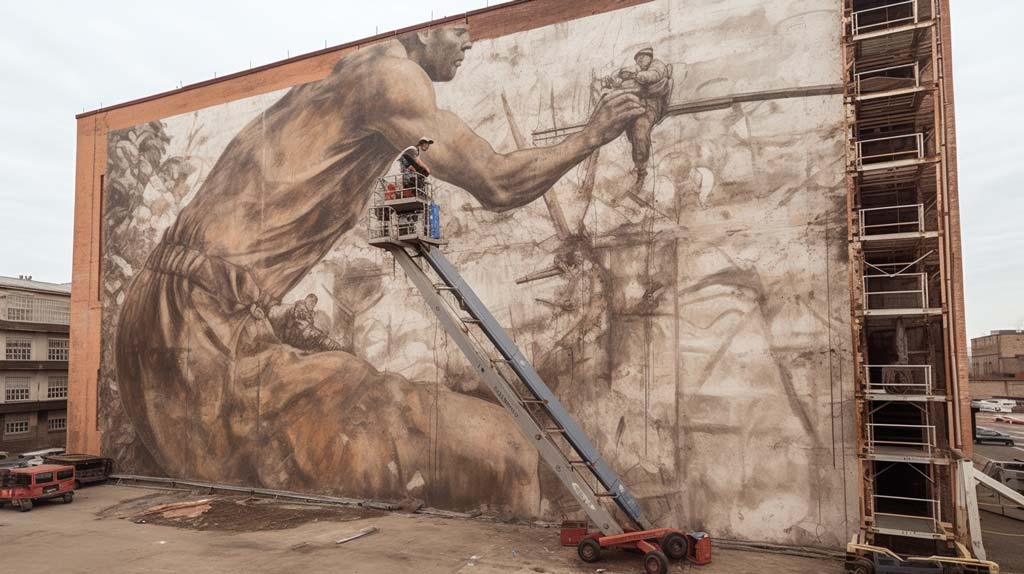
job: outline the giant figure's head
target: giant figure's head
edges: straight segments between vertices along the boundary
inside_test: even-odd
[[[421,66],[433,82],[452,81],[465,57],[464,53],[472,47],[469,30],[466,26],[454,26],[429,29],[407,34],[399,38],[406,49],[410,58]]]

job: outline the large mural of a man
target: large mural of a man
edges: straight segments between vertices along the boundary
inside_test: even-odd
[[[849,346],[842,95],[821,95],[820,85],[838,82],[839,63],[811,55],[814,46],[838,40],[837,10],[821,10],[820,0],[794,0],[780,11],[753,0],[723,0],[713,12],[666,0],[656,1],[486,38],[460,25],[417,32],[339,55],[320,80],[109,131],[103,222],[102,349],[98,418],[103,446],[126,472],[175,476],[356,497],[421,498],[427,505],[558,521],[578,507],[486,389],[411,284],[383,251],[368,245],[364,220],[374,178],[398,172],[398,153],[423,138],[435,140],[423,157],[431,171],[450,258],[658,524],[704,529],[716,536],[812,545],[840,544],[857,518],[849,382]]]
[[[116,361],[121,397],[142,442],[165,473],[213,479],[243,481],[292,490],[322,488],[327,474],[333,487],[369,495],[393,495],[428,466],[426,437],[431,424],[445,428],[443,451],[452,463],[439,466],[452,499],[520,495],[514,509],[528,513],[536,502],[536,456],[498,406],[453,392],[439,398],[423,387],[395,375],[387,375],[343,350],[306,354],[280,340],[267,317],[283,298],[364,215],[371,181],[386,172],[400,150],[426,133],[436,141],[430,153],[434,176],[469,192],[486,209],[500,211],[527,204],[543,194],[572,167],[621,134],[644,110],[634,90],[622,89],[604,94],[583,131],[552,147],[498,153],[453,112],[437,108],[433,83],[452,81],[472,44],[466,27],[449,27],[418,32],[354,52],[342,59],[324,80],[296,87],[234,137],[187,206],[183,208],[128,287],[117,328]],[[440,405],[435,422],[423,406],[436,401]]]

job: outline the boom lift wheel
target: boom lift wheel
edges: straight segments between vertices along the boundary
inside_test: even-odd
[[[857,557],[848,566],[850,574],[874,574],[875,572],[874,563],[870,560],[864,557]]]
[[[688,543],[685,535],[673,532],[666,535],[660,543],[661,549],[670,560],[681,560],[686,557],[688,548]]]
[[[657,550],[653,550],[646,553],[643,558],[643,563],[644,571],[648,574],[667,574],[669,570],[669,564],[668,559],[662,551]]]
[[[601,557],[601,547],[598,541],[592,538],[584,538],[579,543],[577,547],[578,555],[584,562],[591,563],[599,561]]]
[[[73,493],[69,492],[65,493],[62,497],[64,503],[71,503],[73,500]]]
[[[33,506],[33,503],[31,499],[22,499],[20,502],[20,508],[19,508],[21,512],[26,512],[31,510]]]

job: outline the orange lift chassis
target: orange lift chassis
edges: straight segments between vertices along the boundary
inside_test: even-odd
[[[575,546],[582,561],[596,562],[605,548],[632,549],[642,551],[644,570],[650,574],[662,574],[669,570],[669,560],[688,559],[700,565],[710,561],[711,541],[704,533],[688,533],[674,528],[652,528],[635,498],[600,454],[512,340],[441,251],[440,208],[434,202],[430,183],[418,179],[416,188],[403,187],[401,175],[379,178],[374,184],[368,218],[369,244],[389,251],[425,299],[445,329],[498,400],[587,514],[592,529],[587,523],[573,522],[562,525],[561,544]],[[610,499],[630,522],[624,528],[600,499]]]

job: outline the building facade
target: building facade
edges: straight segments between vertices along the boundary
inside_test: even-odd
[[[981,379],[996,379],[1003,378],[1024,379],[1024,331],[1018,330],[996,330],[985,336],[971,339],[971,377]]]
[[[66,444],[70,307],[70,284],[56,284],[34,281],[29,277],[14,278],[0,277],[0,341],[4,354],[0,363],[0,381],[3,393],[0,397],[0,450],[13,454],[49,447],[62,447]]]
[[[368,39],[79,116],[70,441],[72,448],[111,455],[125,471],[363,497],[421,498],[434,507],[481,509],[550,520],[575,512],[571,502],[444,335],[416,292],[365,237],[366,206],[374,179],[391,172],[398,152],[424,135],[437,141],[423,158],[433,168],[451,257],[656,521],[705,530],[719,537],[824,547],[841,546],[857,530],[884,544],[935,544],[937,552],[968,539],[954,452],[968,452],[966,375],[948,21],[945,0],[723,0],[714,3],[661,0],[522,0]]]

